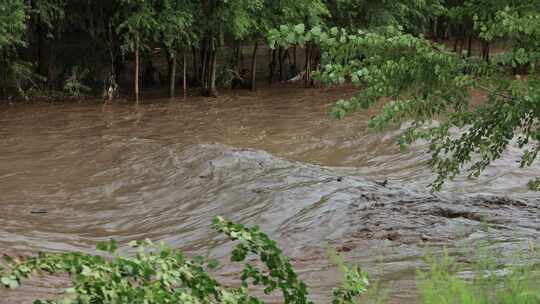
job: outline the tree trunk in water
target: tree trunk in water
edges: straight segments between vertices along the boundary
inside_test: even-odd
[[[233,57],[232,60],[231,65],[234,71],[239,71],[240,64],[239,66],[240,58],[240,42],[235,40],[234,45]]]
[[[198,80],[199,78],[199,66],[197,62],[197,53],[195,47],[192,47],[193,65],[193,71],[194,73],[193,78],[194,80]],[[185,54],[184,55],[185,57]]]
[[[297,47],[295,44],[294,49],[294,61],[295,69],[299,68],[298,67],[297,62]]]
[[[208,61],[209,61],[208,57],[208,53],[209,51],[207,46],[206,39],[204,39],[203,42],[203,46],[201,58],[201,83],[203,88],[207,89],[208,87],[207,77],[208,71]]]
[[[134,78],[134,86],[135,102],[138,103],[139,101],[139,65],[140,61],[139,46],[139,39],[137,35],[135,43],[135,59]]]
[[[312,70],[316,70],[319,69],[320,51],[318,47],[314,46],[313,46],[310,51],[310,67],[309,65],[310,75]],[[310,76],[310,81],[309,86],[312,87],[316,87],[315,81],[316,80],[311,77]]]
[[[169,98],[174,99],[175,97],[175,93],[176,75],[176,71],[177,59],[176,54],[173,50],[170,55],[169,62],[170,60],[169,79]]]
[[[38,58],[37,67],[37,72],[42,76],[47,76],[47,72],[48,68],[46,62],[48,61],[47,58],[47,51],[45,50],[46,46],[46,35],[41,25],[37,25],[37,34],[38,36],[36,40],[37,40],[37,60]]]
[[[240,51],[239,55],[240,57],[239,56],[240,66],[240,72],[242,69],[243,71],[245,67],[244,62],[245,61],[244,58],[243,46],[244,45],[240,44]]]
[[[8,64],[8,60],[7,51],[3,51],[2,54],[2,58],[3,58],[1,62],[2,64],[2,68],[0,68],[2,72],[2,78],[0,82],[0,96],[3,97],[6,95],[7,84],[8,80],[8,72],[7,68]]]
[[[255,90],[256,80],[256,61],[258,46],[258,42],[255,42],[255,43],[252,56],[251,69],[251,90]]]
[[[269,64],[269,75],[268,80],[270,85],[272,84],[274,76],[275,66],[275,60],[276,50],[274,49],[270,51],[269,56],[270,57]]]
[[[54,41],[50,43],[48,54],[47,76],[47,83],[50,89],[56,89],[60,87],[60,85],[58,77],[58,73],[56,65],[56,58],[55,60],[56,54],[56,48],[55,43]]]
[[[187,63],[186,54],[187,53],[183,52],[183,92],[184,100],[188,99],[187,98],[187,69],[186,65]]]
[[[209,90],[210,88],[209,95],[211,97],[217,97],[218,93],[216,87],[216,77],[217,61],[216,50],[212,50],[214,51],[211,51],[211,62],[210,79]]]
[[[281,47],[279,47],[278,57],[279,63],[279,80],[280,82],[283,81],[283,48]]]
[[[309,56],[310,56],[309,47],[307,44],[305,47],[305,68],[304,83],[304,87],[308,88],[309,74],[310,59]]]
[[[112,75],[114,75],[116,70],[115,65],[114,47],[114,43],[112,26],[112,22],[109,22],[109,40],[110,38],[109,45],[109,53],[110,57],[111,71]]]

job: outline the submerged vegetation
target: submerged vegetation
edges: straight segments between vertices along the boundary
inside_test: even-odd
[[[131,242],[129,246],[137,250],[133,257],[120,254],[117,243],[113,241],[96,246],[101,255],[91,255],[79,253],[41,254],[37,257],[24,260],[17,260],[6,256],[7,271],[0,273],[0,283],[7,288],[17,288],[27,279],[38,274],[67,274],[71,277],[73,285],[65,291],[63,300],[36,300],[35,304],[56,303],[160,303],[265,303],[259,293],[269,295],[280,291],[282,303],[312,303],[307,287],[294,270],[289,260],[269,237],[256,227],[250,228],[217,217],[212,226],[237,244],[231,254],[231,262],[244,264],[238,287],[224,286],[209,273],[219,265],[217,261],[200,257],[189,259],[180,252],[165,245],[155,246],[151,241]],[[429,270],[419,272],[418,285],[420,302],[425,304],[440,303],[461,303],[532,304],[540,302],[540,290],[538,284],[540,277],[538,266],[532,263],[535,248],[530,248],[529,257],[518,259],[515,265],[503,268],[496,264],[494,253],[481,246],[480,254],[472,266],[473,272],[469,279],[459,276],[459,265],[446,254],[441,258],[428,258]],[[342,284],[332,290],[332,304],[354,304],[360,295],[369,295],[370,284],[367,273],[356,267],[349,266],[333,253],[335,260],[344,276]],[[261,292],[250,293],[250,286],[261,286]],[[261,260],[255,261],[252,256]]]

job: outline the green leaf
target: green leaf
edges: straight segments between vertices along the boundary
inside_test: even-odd
[[[296,41],[296,37],[294,33],[292,32],[288,34],[286,39],[287,43],[292,44],[294,44]]]
[[[305,25],[301,23],[302,24],[299,24],[294,27],[294,31],[298,34],[300,35],[304,34],[305,30]]]
[[[316,26],[312,28],[311,32],[313,36],[318,37],[322,34],[322,30],[320,26]]]
[[[11,289],[14,289],[18,287],[19,285],[17,279],[11,276],[9,277],[4,277],[0,278],[0,282],[5,286]]]

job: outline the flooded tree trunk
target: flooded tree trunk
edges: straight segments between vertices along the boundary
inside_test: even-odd
[[[47,63],[48,59],[47,61],[46,41],[46,36],[45,32],[40,24],[37,24],[36,28],[37,34],[37,70],[38,74],[43,75],[41,76],[47,75],[47,69],[48,71]]]
[[[42,54],[43,58],[43,63],[42,67],[44,70],[42,76],[45,76],[46,80],[46,84],[47,88],[52,89],[57,89],[60,87],[59,78],[59,73],[58,68],[56,65],[56,51],[57,47],[55,41],[54,43],[54,39],[45,39],[44,44],[45,50],[41,50],[45,52]]]
[[[140,64],[139,43],[139,38],[137,35],[135,43],[135,61],[134,66],[134,88],[135,102],[138,103],[139,101],[139,70]]]
[[[177,58],[175,51],[174,53],[174,51],[170,53],[169,62],[169,98],[174,99],[175,97],[176,72]]]
[[[269,75],[268,79],[270,86],[273,82],[274,75],[276,63],[276,50],[274,49],[275,50],[271,50],[269,54],[270,59],[269,62]]]
[[[316,46],[312,46],[310,54],[310,66],[309,71],[310,69],[310,75],[313,70],[317,71],[320,67],[320,57],[321,59],[320,49]],[[314,80],[311,76],[309,79],[310,81],[309,86],[312,87],[316,87],[315,78]]]
[[[201,83],[204,89],[205,88],[206,90],[207,86],[207,69],[208,55],[207,44],[205,39],[204,38],[203,45],[201,56]]]
[[[184,50],[183,55],[183,94],[184,100],[187,99],[187,62],[186,53]]]
[[[290,49],[286,49],[284,53],[283,58],[284,63],[286,62],[284,72],[284,80],[287,80],[295,76],[291,74],[292,61],[291,58]]]
[[[279,63],[279,80],[280,82],[283,81],[283,48],[281,47],[279,47],[278,57]]]
[[[240,57],[241,49],[240,42],[237,40],[235,40],[233,46],[233,56],[231,59],[231,66],[233,70],[238,72],[240,67]]]
[[[115,73],[115,63],[114,48],[115,50],[114,43],[112,26],[112,22],[109,22],[108,32],[109,38],[108,44],[109,48],[109,52],[111,68],[111,74],[114,75]]]
[[[244,62],[245,61],[244,58],[243,46],[244,45],[240,44],[240,51],[239,56],[240,66],[240,70],[244,70],[245,67]]]
[[[192,55],[193,73],[194,73],[193,78],[194,80],[198,80],[199,78],[199,66],[197,60],[197,52],[195,48],[196,47],[192,47]]]
[[[294,65],[296,69],[298,67],[297,62],[297,47],[295,44],[294,49]],[[293,76],[294,78],[294,75]]]
[[[308,88],[310,69],[310,48],[306,43],[305,50],[305,68],[304,83],[304,87]]]
[[[216,49],[214,48],[215,49],[211,51],[211,63],[210,77],[209,92],[209,96],[212,97],[217,97],[218,94],[216,86],[216,76],[217,62]]]
[[[251,64],[251,90],[255,90],[256,82],[256,61],[258,46],[258,41],[256,41],[253,50]]]
[[[3,51],[2,52],[2,58],[0,70],[2,73],[2,78],[0,81],[0,97],[4,97],[6,95],[8,79],[8,77],[9,79],[7,67],[8,69],[8,58],[7,51],[5,50]]]

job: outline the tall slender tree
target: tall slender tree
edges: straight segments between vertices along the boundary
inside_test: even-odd
[[[158,39],[165,48],[169,67],[168,71],[169,89],[169,97],[174,99],[175,95],[177,61],[177,57],[180,51],[183,55],[183,63],[184,71],[183,75],[184,91],[185,98],[187,89],[186,71],[186,52],[196,43],[198,38],[192,28],[193,20],[193,9],[195,8],[190,1],[182,0],[165,0],[157,5],[157,17],[159,21],[158,28]]]
[[[138,104],[140,96],[140,71],[141,51],[148,47],[154,39],[159,27],[154,1],[148,0],[122,0],[122,9],[117,16],[119,23],[117,30],[123,40],[122,48],[126,51],[134,54],[133,80],[134,84],[134,99]]]

